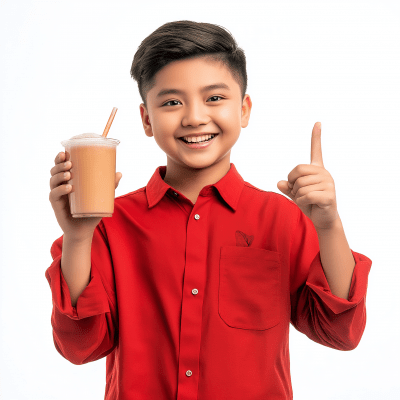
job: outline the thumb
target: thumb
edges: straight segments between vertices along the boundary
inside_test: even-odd
[[[117,188],[122,177],[122,173],[121,172],[117,172],[116,175],[116,179],[115,188]]]
[[[292,197],[291,192],[291,190],[289,186],[288,185],[288,181],[282,180],[278,182],[277,186],[280,191],[289,197]]]

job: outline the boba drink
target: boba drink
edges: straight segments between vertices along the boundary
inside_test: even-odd
[[[114,210],[115,188],[116,162],[116,148],[120,141],[92,133],[89,133],[75,136],[68,140],[60,142],[65,148],[65,153],[68,159],[68,153],[72,166],[70,170],[71,177],[68,183],[72,185],[71,191],[68,195],[71,214],[74,218],[93,217],[112,217]]]

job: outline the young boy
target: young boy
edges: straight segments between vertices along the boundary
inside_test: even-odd
[[[115,209],[112,218],[73,219],[69,211],[65,172],[72,167],[70,162],[64,167],[65,155],[59,152],[52,171],[50,200],[64,234],[53,243],[51,250],[53,262],[45,273],[52,291],[53,307],[51,321],[56,349],[65,358],[78,366],[107,356],[105,400],[153,399],[202,400],[223,400],[294,399],[291,383],[288,340],[290,323],[316,343],[339,350],[351,350],[357,347],[365,327],[367,278],[372,262],[368,257],[351,250],[354,272],[350,269],[348,299],[332,294],[324,271],[340,258],[338,254],[320,253],[320,240],[329,250],[342,231],[327,229],[324,237],[297,203],[282,195],[257,188],[243,180],[230,159],[231,149],[238,139],[241,129],[247,127],[252,105],[250,97],[246,92],[247,82],[245,56],[229,33],[218,25],[188,21],[177,21],[163,25],[143,41],[134,57],[131,74],[137,81],[143,102],[140,109],[145,134],[154,139],[167,156],[167,165],[158,167],[146,186],[115,199]],[[122,175],[116,174],[116,187]]]

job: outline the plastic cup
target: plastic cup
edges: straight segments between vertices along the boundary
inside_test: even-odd
[[[68,195],[71,214],[73,218],[94,217],[112,217],[114,210],[115,188],[116,162],[116,149],[120,141],[115,139],[107,138],[97,134],[90,133],[75,136],[68,140],[62,141],[61,144],[65,147],[66,159],[70,160],[73,167],[69,170],[71,177],[68,183],[72,185],[72,189]]]

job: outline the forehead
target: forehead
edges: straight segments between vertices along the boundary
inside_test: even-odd
[[[227,85],[232,92],[240,91],[240,87],[233,77],[230,71],[221,61],[212,59],[204,56],[202,57],[173,61],[161,69],[155,76],[155,86],[148,92],[149,96],[155,98],[159,92],[169,89],[177,89],[183,92],[194,90],[196,91],[203,87],[217,83],[223,83]]]

